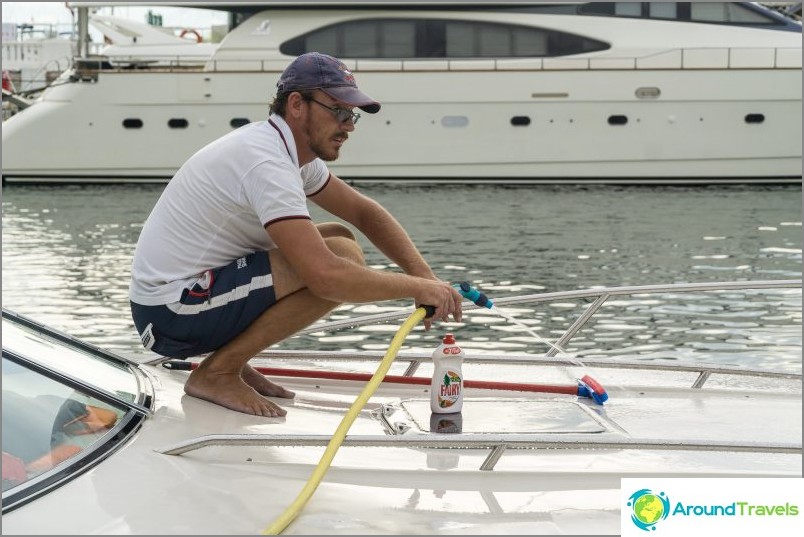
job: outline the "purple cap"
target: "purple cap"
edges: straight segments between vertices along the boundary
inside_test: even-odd
[[[286,67],[277,84],[278,93],[319,89],[334,99],[338,100],[351,106],[355,106],[368,113],[377,113],[382,105],[358,89],[354,76],[344,63],[331,56],[315,52],[309,52],[299,56]]]

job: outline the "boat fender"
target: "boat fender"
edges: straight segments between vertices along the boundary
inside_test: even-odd
[[[181,32],[179,36],[180,38],[184,38],[187,35],[194,35],[196,40],[196,43],[200,43],[204,40],[203,39],[201,35],[197,30],[189,28],[184,28]]]
[[[592,399],[597,403],[601,405],[608,399],[608,395],[603,386],[590,376],[586,375],[578,381],[578,397],[587,397]]]

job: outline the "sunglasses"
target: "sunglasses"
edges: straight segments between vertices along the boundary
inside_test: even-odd
[[[336,107],[331,107],[311,97],[308,100],[313,102],[321,106],[331,112],[339,122],[343,123],[351,120],[353,124],[356,124],[361,116],[361,114],[353,112],[347,109]]]

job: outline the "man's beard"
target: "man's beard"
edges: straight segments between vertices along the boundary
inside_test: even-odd
[[[322,160],[328,162],[336,160],[339,156],[339,149],[332,149],[324,145],[328,140],[320,141],[313,136],[313,133],[309,123],[308,124],[305,131],[308,141],[308,146],[315,155]]]

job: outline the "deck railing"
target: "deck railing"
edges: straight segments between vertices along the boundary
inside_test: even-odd
[[[540,449],[544,450],[609,449],[657,450],[662,451],[705,451],[738,453],[746,452],[802,455],[802,443],[744,442],[700,441],[694,442],[663,439],[635,439],[608,433],[591,434],[564,434],[560,435],[540,434],[480,434],[476,435],[464,434],[459,437],[447,434],[437,435],[348,435],[340,445],[347,447],[420,448],[449,449],[481,449],[490,451],[478,469],[484,471],[492,471],[506,450]],[[255,446],[260,447],[308,447],[327,446],[332,436],[321,435],[217,434],[197,437],[155,450],[159,453],[174,456],[209,447]]]
[[[643,56],[582,58],[562,57],[537,58],[415,59],[343,59],[344,63],[352,70],[357,72],[466,71],[549,71],[625,70],[770,69],[802,69],[802,49],[793,47],[752,47],[748,48],[689,48],[660,51]],[[163,56],[148,53],[147,57],[118,55],[111,57],[99,56],[81,59],[75,62],[88,72],[98,70],[128,72],[181,71],[192,69],[208,72],[281,72],[292,58],[267,59],[242,57],[212,57],[205,61],[201,59],[172,54]]]

